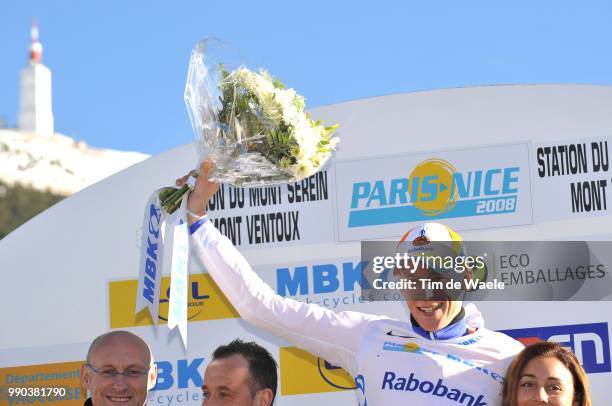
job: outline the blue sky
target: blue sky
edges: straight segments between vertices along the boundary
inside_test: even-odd
[[[213,35],[230,43],[256,65],[263,66],[307,97],[307,106],[313,107],[366,97],[424,90],[489,84],[548,83],[612,84],[612,1],[532,1],[516,0],[509,2],[475,1],[307,1],[189,1],[171,2],[132,0],[128,1],[21,0],[4,2],[0,7],[0,113],[12,126],[17,123],[19,71],[26,63],[31,18],[38,17],[44,49],[44,62],[53,72],[53,96],[56,130],[95,146],[156,154],[190,141],[193,137],[183,99],[183,93],[190,50],[197,39]]]

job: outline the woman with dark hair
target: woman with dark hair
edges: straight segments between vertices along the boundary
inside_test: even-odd
[[[503,406],[523,406],[544,404],[559,406],[588,406],[592,405],[586,373],[571,350],[563,347],[557,343],[547,342],[540,342],[525,348],[513,361],[506,376],[503,391]]]

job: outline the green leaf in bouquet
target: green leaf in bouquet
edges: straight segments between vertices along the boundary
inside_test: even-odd
[[[284,84],[277,78],[274,78],[272,83],[275,88],[283,90],[286,88]]]
[[[188,187],[189,186],[185,185],[180,188],[168,187],[162,188],[159,193],[159,197],[161,205],[166,212],[170,214],[177,210],[181,203],[183,195],[188,192]]]
[[[159,193],[160,202],[163,204],[176,190],[176,188],[170,187],[166,187],[162,189],[161,189]]]
[[[273,163],[280,164],[282,160],[286,165],[287,161],[291,162],[292,158],[292,152],[295,147],[297,147],[297,143],[289,134],[287,126],[283,124],[279,128],[274,131],[270,132],[266,140],[266,144],[262,147],[266,150],[262,153]]]

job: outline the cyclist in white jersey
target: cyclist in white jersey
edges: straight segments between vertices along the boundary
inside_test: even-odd
[[[354,377],[359,404],[372,406],[409,404],[416,405],[438,405],[491,406],[500,405],[504,376],[511,360],[524,347],[519,342],[503,334],[486,329],[479,313],[473,304],[462,307],[461,301],[439,300],[432,301],[416,300],[407,301],[411,316],[410,320],[396,320],[386,317],[350,311],[336,312],[314,304],[308,304],[279,296],[257,276],[245,259],[227,238],[222,235],[204,215],[207,202],[218,188],[217,184],[208,181],[209,163],[204,162],[194,189],[190,194],[187,207],[193,249],[217,284],[243,319],[272,333],[305,350],[345,369]],[[431,241],[456,239],[458,235],[444,225],[428,223],[421,227],[412,230],[404,237],[408,241],[420,237]],[[184,183],[187,176],[176,183]]]

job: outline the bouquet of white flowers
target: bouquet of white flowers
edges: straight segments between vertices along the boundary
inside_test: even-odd
[[[263,69],[257,72],[237,64],[232,65],[232,58],[222,59],[227,48],[217,40],[206,39],[198,42],[192,51],[185,93],[185,99],[194,131],[200,159],[212,158],[215,164],[209,177],[213,181],[226,183],[236,186],[261,186],[300,180],[313,174],[324,165],[339,141],[333,134],[338,125],[325,126],[321,121],[313,121],[305,112],[304,97],[289,89]],[[163,189],[160,194],[163,207],[169,212],[176,210],[183,195],[187,190],[186,186],[179,190],[171,188]]]
[[[208,179],[237,186],[261,186],[300,180],[313,174],[324,165],[339,141],[333,134],[337,126],[325,126],[319,121],[313,121],[305,112],[304,98],[275,79],[265,70],[253,71],[236,62],[235,54],[219,40],[204,40],[197,43],[192,51],[185,93],[185,99],[194,131],[200,160],[211,159],[215,162]],[[169,187],[154,191],[147,203],[144,217],[136,311],[148,308],[153,320],[158,320],[161,275],[170,273],[171,277],[168,317],[168,328],[178,327],[185,344],[187,336],[187,300],[189,245],[189,231],[185,220],[188,212],[185,195],[196,182],[191,176],[184,187],[177,189]]]

